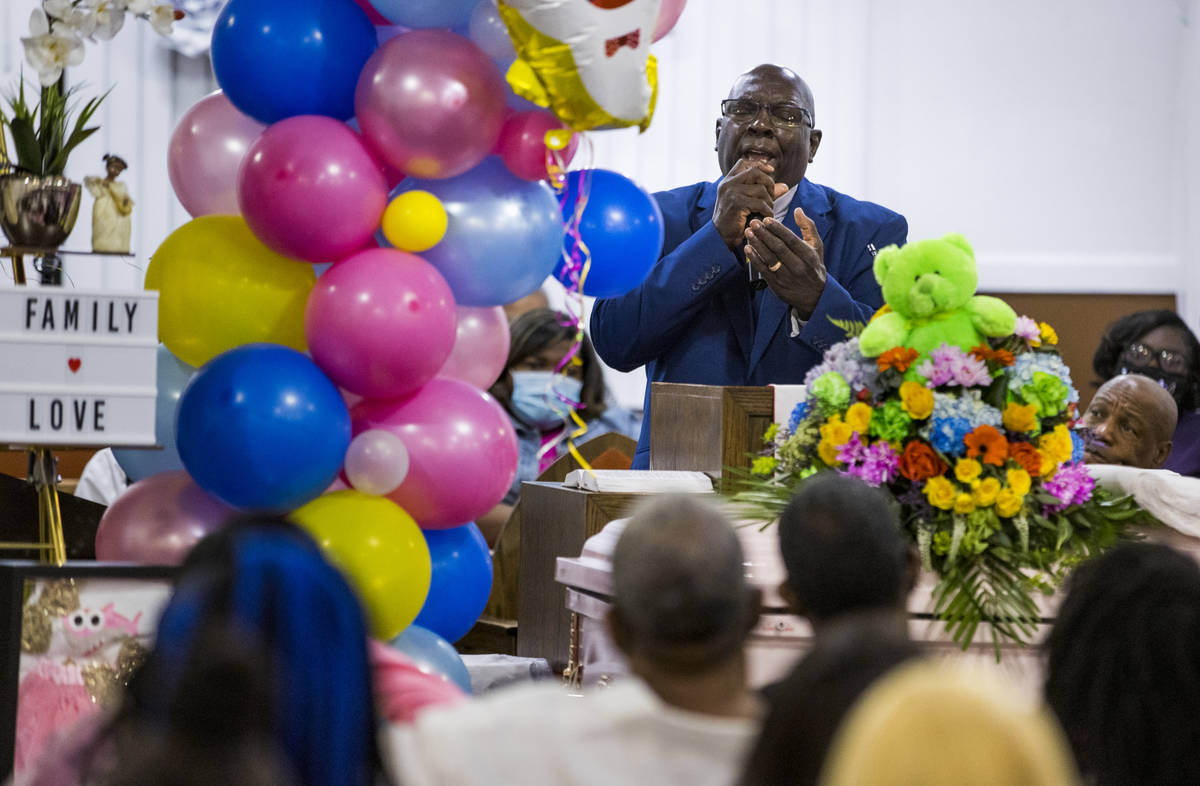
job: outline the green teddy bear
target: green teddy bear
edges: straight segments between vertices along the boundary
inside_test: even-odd
[[[941,238],[912,242],[902,247],[891,245],[879,251],[874,261],[874,273],[890,311],[879,314],[865,327],[860,338],[860,350],[865,357],[875,357],[894,347],[903,346],[918,350],[921,360],[928,357],[930,351],[944,344],[955,345],[968,352],[975,346],[986,346],[985,336],[1000,337],[1011,335],[1015,327],[1016,314],[1010,306],[998,298],[974,295],[978,283],[976,264],[972,248],[962,234],[950,233]],[[915,362],[909,372],[909,378],[916,378]]]

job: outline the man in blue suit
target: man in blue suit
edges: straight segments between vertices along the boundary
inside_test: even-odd
[[[866,322],[883,301],[871,266],[876,249],[906,241],[907,224],[903,216],[874,203],[859,201],[803,178],[823,136],[813,125],[813,97],[806,83],[791,70],[768,64],[757,67],[736,80],[716,122],[716,149],[723,178],[655,194],[666,226],[663,254],[643,283],[625,295],[596,301],[590,331],[598,354],[611,366],[623,372],[647,365],[645,415],[633,468],[649,467],[650,381],[722,385],[759,385],[800,382],[828,348],[846,337],[833,320]]]

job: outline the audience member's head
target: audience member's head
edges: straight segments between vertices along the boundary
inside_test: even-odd
[[[548,297],[541,288],[527,295],[503,306],[507,318],[510,323],[525,312],[535,309],[545,309],[549,307]]]
[[[1142,783],[1165,786],[1200,783],[1200,725],[1195,717],[1200,703],[1200,568],[1191,558],[1160,544],[1126,544],[1081,565],[1069,579],[1067,593],[1045,647],[1047,655],[1046,700],[1062,724],[1084,777],[1095,786]]]
[[[779,524],[780,547],[788,577],[780,590],[795,612],[818,626],[845,614],[879,610],[902,610],[915,578],[915,564],[909,543],[902,535],[896,513],[883,493],[852,477],[826,471],[806,480],[782,513]]]
[[[872,687],[850,713],[830,750],[820,782],[826,786],[909,786],[960,786],[964,784],[988,784],[992,786],[1068,786],[1079,782],[1062,735],[1048,714],[1031,711],[1012,690],[944,661],[916,663],[897,670]]]
[[[565,406],[558,397],[560,395],[584,405],[579,414],[585,420],[595,419],[605,411],[605,387],[602,370],[589,338],[584,334],[576,357],[568,360],[562,371],[567,379],[555,378],[556,369],[569,354],[575,341],[578,329],[567,315],[543,307],[521,313],[510,325],[511,343],[504,371],[490,391],[512,416],[528,426],[546,428],[562,423]]]
[[[1184,321],[1172,310],[1148,310],[1127,315],[1113,322],[1106,331],[1093,357],[1093,369],[1101,383],[1121,374],[1141,374],[1159,381],[1172,395],[1181,411],[1200,408],[1200,343]]]
[[[218,744],[236,727],[265,728],[287,772],[299,784],[373,784],[378,766],[374,737],[376,724],[367,651],[367,629],[363,611],[341,574],[325,561],[315,543],[302,531],[278,518],[249,516],[232,521],[226,528],[198,543],[183,564],[175,591],[162,614],[151,656],[132,683],[130,699],[115,730],[118,743],[123,731],[134,728],[143,739],[171,735]]]
[[[813,647],[785,679],[767,689],[770,706],[759,737],[747,761],[741,783],[747,786],[809,786],[816,783],[830,745],[845,716],[861,695],[878,679],[900,665],[921,655],[920,646],[908,638],[878,627],[871,618],[848,618],[845,624],[841,624],[815,641]]]
[[[1139,374],[1117,376],[1103,384],[1095,394],[1081,422],[1090,432],[1085,449],[1085,462],[1100,464],[1115,464],[1152,469],[1160,468],[1170,453],[1178,412],[1175,402],[1167,391],[1154,380]]]
[[[615,643],[626,654],[634,672],[645,678],[647,669],[685,674],[703,672],[740,659],[745,641],[758,615],[758,593],[745,582],[742,549],[729,520],[711,501],[699,495],[671,495],[655,498],[637,509],[624,530],[613,553],[613,597],[609,620]]]

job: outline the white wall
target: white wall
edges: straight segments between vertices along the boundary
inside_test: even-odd
[[[74,179],[104,174],[102,156],[106,153],[118,154],[131,165],[121,177],[135,202],[131,243],[134,260],[65,256],[65,285],[81,287],[140,288],[149,257],[170,231],[188,220],[188,215],[175,198],[168,179],[166,167],[169,138],[179,117],[191,104],[216,87],[206,58],[187,59],[167,49],[146,22],[127,17],[124,27],[112,41],[87,44],[83,65],[69,70],[69,84],[80,85],[80,95],[87,99],[112,87],[112,92],[92,121],[101,129],[70,155],[66,174]],[[0,0],[0,94],[7,96],[23,66],[28,84],[36,86],[37,74],[25,63],[19,38],[28,35],[29,12],[39,4],[33,0]],[[76,228],[64,248],[82,250],[90,249],[91,197],[85,193]]]
[[[816,94],[816,119],[826,136],[809,175],[815,180],[904,212],[915,239],[960,230],[975,244],[984,288],[1012,291],[1164,292],[1177,294],[1186,319],[1200,330],[1200,274],[1194,261],[1200,231],[1200,0],[732,0],[691,0],[674,32],[656,45],[661,83],[658,111],[649,132],[613,131],[592,134],[591,164],[624,172],[652,191],[716,176],[713,136],[717,105],[736,75],[762,61],[790,65],[808,79]],[[147,25],[130,20],[114,42],[89,45],[85,65],[71,74],[101,89],[117,85],[100,119],[104,129],[72,159],[69,175],[99,174],[101,154],[116,151],[132,163],[125,176],[135,200],[135,263],[68,261],[68,272],[76,285],[137,286],[149,254],[187,216],[172,196],[165,172],[166,141],[180,113],[213,86],[206,63],[167,53]],[[34,0],[4,0],[0,6],[0,72],[10,85],[21,61],[20,42]],[[90,203],[87,199],[72,246],[87,244]],[[636,377],[623,397],[641,400]]]

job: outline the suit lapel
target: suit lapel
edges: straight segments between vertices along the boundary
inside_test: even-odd
[[[710,307],[722,309],[728,322],[731,327],[742,354],[743,362],[749,357],[754,336],[754,318],[750,296],[749,287],[731,284],[722,288]],[[712,220],[713,211],[715,204],[717,182],[709,183],[697,201],[696,208],[691,226],[692,232],[696,231]]]
[[[791,325],[780,326],[788,317],[790,309],[784,302],[769,291],[762,296],[755,324],[748,371],[752,372],[764,355],[780,329],[787,337],[791,332]],[[830,217],[831,206],[823,190],[806,179],[801,182],[783,220],[784,225],[799,236],[800,231],[794,217],[794,210],[798,205],[814,223],[823,241],[827,239],[832,223]]]

